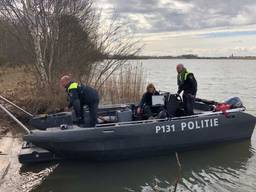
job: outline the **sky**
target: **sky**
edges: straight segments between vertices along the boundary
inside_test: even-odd
[[[232,54],[236,56],[256,56],[256,0],[98,0],[97,5],[102,11],[102,17],[109,20],[115,16],[126,26],[127,30],[133,33],[136,38],[140,39],[140,43],[144,45],[140,55],[171,55],[194,54],[201,56],[229,56]]]

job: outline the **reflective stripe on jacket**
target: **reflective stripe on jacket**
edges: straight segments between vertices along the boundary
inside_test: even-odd
[[[74,82],[70,84],[67,90],[69,92],[73,89],[77,89],[78,87],[78,83]]]

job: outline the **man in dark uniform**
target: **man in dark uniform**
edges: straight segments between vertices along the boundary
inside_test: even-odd
[[[97,90],[94,89],[88,86],[83,85],[73,81],[69,75],[64,75],[60,80],[60,84],[64,89],[65,87],[67,94],[68,92],[69,104],[69,108],[73,107],[76,117],[76,123],[79,125],[84,123],[84,112],[83,108],[86,104],[88,106],[90,119],[90,126],[93,127],[96,125],[97,121],[97,113],[99,102],[99,96]]]
[[[197,82],[193,74],[193,73],[188,72],[186,68],[185,68],[183,64],[179,64],[176,66],[177,74],[178,72],[177,78],[178,90],[177,94],[180,94],[183,90],[183,104],[184,110],[186,115],[193,115],[194,113],[193,108],[194,110],[194,104],[197,91]]]
[[[153,107],[152,104],[152,96],[155,95],[159,95],[159,94],[158,90],[157,92],[153,84],[149,84],[147,87],[147,90],[143,95],[138,108],[137,109],[137,113],[139,114],[143,111],[144,116],[147,118],[149,118],[153,116],[154,114],[159,112],[159,108],[157,107]]]

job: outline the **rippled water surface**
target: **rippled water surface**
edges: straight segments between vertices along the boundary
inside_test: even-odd
[[[60,163],[50,175],[44,178],[40,185],[33,190],[40,192],[47,191],[56,192],[77,191],[98,192],[141,191],[145,192],[154,191],[170,191],[173,187],[178,173],[176,160],[174,154],[170,152],[170,156],[116,162],[98,163],[74,162],[66,162]],[[180,182],[176,191],[238,191],[256,191],[256,136],[254,132],[251,140],[249,140],[233,143],[227,143],[187,152],[180,153],[179,156],[182,166],[182,172]],[[221,101],[230,96],[240,96],[249,113],[256,115],[256,61],[246,60],[146,60],[142,62],[147,74],[148,81],[156,84],[157,89],[176,92],[176,74],[175,67],[176,63],[182,63],[186,65],[189,70],[195,74],[199,85],[198,97]],[[21,173],[38,172],[45,169],[51,165],[46,164],[21,168]]]

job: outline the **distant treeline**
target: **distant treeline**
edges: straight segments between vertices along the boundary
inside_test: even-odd
[[[256,56],[238,56],[220,57],[204,57],[192,54],[184,54],[186,55],[172,56],[135,56],[125,56],[115,55],[105,56],[106,58],[111,59],[117,59],[121,60],[123,59],[128,60],[126,59],[133,60],[137,60],[154,59],[246,59],[250,60],[249,59],[253,60],[256,59]]]

